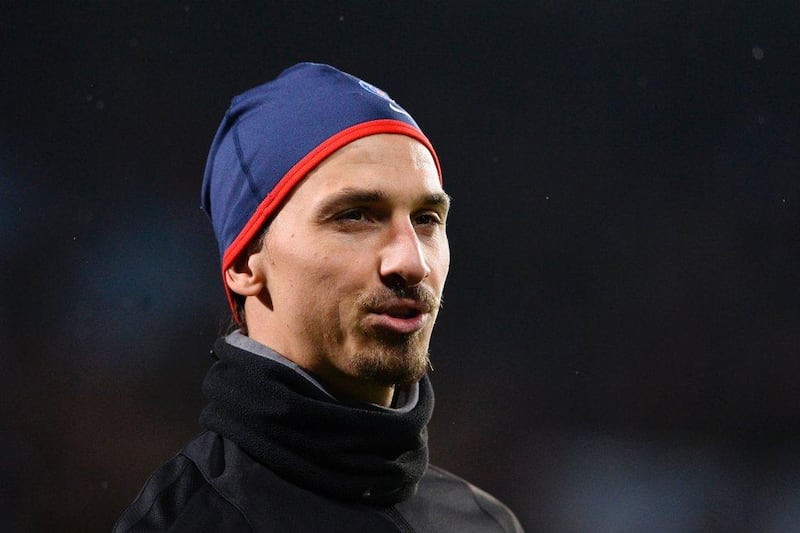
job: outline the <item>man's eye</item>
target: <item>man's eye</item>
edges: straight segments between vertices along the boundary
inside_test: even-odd
[[[340,214],[337,218],[340,220],[345,220],[360,221],[366,219],[365,214],[363,210],[359,209],[350,209]]]
[[[441,223],[441,218],[438,214],[432,213],[424,213],[415,217],[415,223],[423,225],[436,225]]]

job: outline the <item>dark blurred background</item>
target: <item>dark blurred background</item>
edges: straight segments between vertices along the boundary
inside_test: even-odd
[[[795,2],[603,2],[586,0],[537,2],[87,2],[3,2],[0,8],[0,339],[3,343],[0,416],[0,511],[4,531],[107,531],[150,474],[199,431],[200,387],[212,342],[228,322],[211,227],[199,209],[199,188],[208,146],[231,97],[304,59],[331,63],[385,89],[414,115],[439,151],[454,208],[449,229],[454,260],[432,349],[437,406],[430,432],[433,460],[495,494],[513,508],[529,531],[799,531],[800,520],[800,225],[800,6]]]

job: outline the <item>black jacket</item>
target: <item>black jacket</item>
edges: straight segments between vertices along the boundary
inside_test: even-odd
[[[235,346],[243,340],[234,336],[216,342],[215,353],[220,359],[209,372],[203,387],[209,402],[200,419],[206,431],[191,442],[181,453],[157,470],[115,526],[114,533],[157,531],[188,532],[470,532],[514,532],[523,531],[513,514],[496,499],[458,477],[428,464],[426,425],[433,409],[433,396],[427,376],[413,390],[406,405],[394,410],[371,405],[346,405],[333,399],[313,378],[261,345],[258,355]]]

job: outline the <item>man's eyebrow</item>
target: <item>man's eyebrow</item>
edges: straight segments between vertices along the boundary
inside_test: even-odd
[[[425,200],[423,203],[423,205],[434,207],[440,207],[444,212],[448,211],[451,203],[451,197],[445,193],[434,193],[426,196]]]
[[[324,214],[352,204],[365,204],[376,203],[387,200],[388,196],[382,191],[370,189],[361,189],[348,187],[340,190],[326,198],[319,206],[317,212]]]
[[[316,211],[322,214],[328,213],[355,204],[371,204],[389,201],[389,195],[380,190],[374,189],[364,189],[348,187],[340,190],[323,200]],[[427,207],[436,207],[446,211],[450,208],[450,196],[443,192],[441,193],[432,193],[424,196],[422,200],[421,204]]]

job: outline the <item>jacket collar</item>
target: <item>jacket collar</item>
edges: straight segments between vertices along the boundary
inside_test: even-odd
[[[412,496],[428,464],[427,425],[433,410],[433,392],[427,375],[418,383],[416,398],[402,409],[390,409],[370,404],[349,405],[338,401],[312,376],[273,351],[256,354],[247,343],[219,338],[213,350],[218,359],[209,371],[203,388],[209,403],[201,415],[201,424],[233,441],[256,460],[282,477],[300,486],[337,499],[376,505],[391,505]]]

